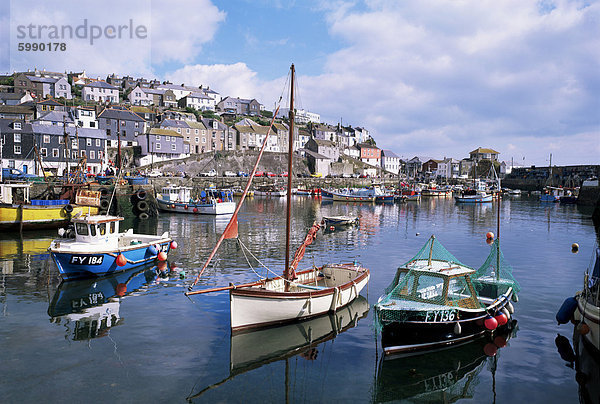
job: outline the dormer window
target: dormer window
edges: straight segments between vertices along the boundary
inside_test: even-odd
[[[20,122],[14,122],[13,129],[18,130],[22,130],[22,123]]]

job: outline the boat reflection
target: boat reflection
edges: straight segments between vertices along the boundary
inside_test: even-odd
[[[569,367],[574,368],[575,372],[575,378],[579,386],[579,402],[582,404],[600,404],[600,357],[594,350],[593,346],[575,328],[573,335],[573,347],[567,337],[558,334],[555,340],[555,343],[559,354]]]
[[[370,307],[367,299],[360,295],[355,300],[335,313],[323,315],[307,320],[287,325],[238,333],[231,336],[230,359],[230,373],[228,377],[207,387],[188,398],[188,402],[199,397],[204,393],[223,384],[236,376],[270,363],[290,358],[297,355],[309,360],[315,360],[318,355],[318,345],[334,338],[339,334],[357,325],[358,321],[366,316]]]
[[[454,402],[463,398],[472,398],[479,374],[484,367],[486,363],[490,362],[493,376],[497,365],[497,353],[499,349],[505,347],[509,339],[516,334],[516,323],[513,332],[502,335],[495,334],[493,342],[482,338],[462,345],[420,354],[406,354],[399,356],[383,356],[380,361],[377,373],[376,386],[374,394],[374,402],[380,403],[394,401],[427,402]]]
[[[15,263],[18,268],[23,267],[27,270],[31,270],[31,261],[42,261],[49,258],[48,247],[53,239],[50,237],[41,237],[33,239],[0,239],[0,268],[2,274],[12,274],[15,269]]]
[[[120,305],[124,297],[139,294],[140,290],[156,279],[158,271],[156,266],[145,266],[135,268],[105,277],[75,281],[63,281],[56,291],[48,309],[48,314],[51,322],[62,325],[67,329],[66,338],[76,341],[90,339],[105,336],[110,328],[120,324],[122,320],[119,313]]]

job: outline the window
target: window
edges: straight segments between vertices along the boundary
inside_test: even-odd
[[[96,139],[96,146],[99,147],[101,146],[101,141],[100,139]]]
[[[110,234],[115,233],[116,227],[116,226],[115,222],[110,222]]]
[[[161,144],[160,143],[156,143],[156,150],[160,150],[161,148]]]
[[[139,122],[135,122],[135,128],[138,128],[139,126]]]
[[[176,150],[176,144],[172,144],[171,146],[171,150],[174,151]]]
[[[138,137],[139,135],[139,131],[135,131],[134,134],[135,137]]]
[[[89,125],[91,128],[95,128],[95,122],[91,121],[90,123],[89,121]]]
[[[106,129],[107,138],[108,137],[112,136],[111,135],[111,131],[110,129]]]
[[[195,129],[195,134],[198,134],[199,132],[199,130],[197,129]]]
[[[87,138],[86,141],[86,146],[92,146],[92,140],[91,138]]]
[[[110,119],[106,119],[106,124],[110,125],[111,122]]]
[[[198,143],[199,143],[199,137],[195,137],[195,142]]]
[[[78,147],[77,139],[72,139],[72,143],[71,145],[72,149],[77,149]]]
[[[86,157],[86,150],[80,150],[80,157]]]
[[[121,126],[125,126],[126,124],[126,122],[125,121],[121,121]]]
[[[21,154],[21,146],[19,145],[14,145],[14,154]]]
[[[90,155],[90,159],[95,159],[95,152],[94,150],[90,150],[89,155]]]
[[[17,133],[15,133],[14,136],[14,142],[16,143],[20,143],[21,141],[21,134]]]
[[[103,156],[103,152],[102,151],[98,151],[97,154],[97,158],[100,160],[102,160]]]
[[[41,157],[47,157],[47,150],[46,148],[42,148],[41,147],[40,152]]]
[[[76,230],[77,234],[86,236],[89,234],[88,231],[88,226],[84,223],[76,223]]]
[[[166,136],[165,139],[165,141],[168,141],[166,142],[170,141],[170,136]]]
[[[98,227],[99,233],[102,237],[103,236],[106,234],[106,223],[100,223],[99,225],[98,223]]]
[[[15,168],[15,161],[13,160],[9,160],[8,167],[9,168]]]
[[[20,122],[14,122],[13,128],[16,130],[21,130],[22,128],[22,123]]]
[[[96,236],[96,225],[92,224],[90,226],[90,230],[91,236]]]
[[[204,136],[202,139],[202,143],[206,143],[206,139]]]
[[[79,127],[83,127],[83,122],[80,120],[79,119],[77,123]]]
[[[63,158],[66,158],[64,159],[68,158],[67,150],[63,150]]]
[[[190,128],[186,129],[186,133],[189,134],[190,133],[190,129],[188,129]]]
[[[55,148],[53,148],[52,151],[52,157],[57,158],[60,156],[59,151],[59,149]]]
[[[155,137],[156,141],[160,141],[160,135],[156,135],[156,139]]]
[[[188,141],[190,141],[190,136],[186,136],[186,141],[190,142]]]

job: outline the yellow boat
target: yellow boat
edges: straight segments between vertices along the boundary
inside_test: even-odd
[[[61,201],[43,201],[48,204],[40,205],[36,205],[31,202],[29,198],[29,190],[30,184],[1,184],[0,189],[1,193],[0,198],[0,229],[21,229],[26,230],[33,229],[56,228],[67,224],[72,216],[88,214],[93,215],[98,214],[99,208],[95,206],[83,205],[64,203],[54,205],[50,204]],[[14,203],[12,196],[15,189],[21,189],[23,192],[23,197],[24,203]]]

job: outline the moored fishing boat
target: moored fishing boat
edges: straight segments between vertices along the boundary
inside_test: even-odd
[[[476,271],[472,268],[461,263],[432,236],[420,251],[410,260],[398,268],[395,278],[375,306],[378,326],[381,330],[381,342],[385,355],[438,348],[478,338],[490,332],[510,326],[510,318],[514,310],[510,300],[519,288],[511,275],[512,269],[504,260],[499,249],[499,240],[495,241],[484,265]]]
[[[347,189],[338,191],[328,190],[321,190],[321,195],[324,200],[342,201],[345,202],[374,202],[377,195],[374,188],[365,188],[357,189],[351,188]]]
[[[483,203],[492,202],[493,196],[484,191],[466,190],[459,195],[454,196],[456,202],[461,203]]]
[[[171,212],[212,215],[231,214],[234,212],[236,204],[233,200],[233,192],[218,191],[211,189],[201,191],[199,198],[193,199],[191,196],[191,187],[168,185],[162,189],[162,193],[157,195],[156,199],[160,210]]]
[[[294,89],[295,72],[293,64],[291,68],[290,101],[288,168],[285,263],[283,276],[265,278],[255,282],[200,291],[191,292],[191,288],[196,284],[224,239],[237,236],[237,215],[245,197],[243,195],[231,220],[193,283],[186,294],[191,295],[229,289],[230,301],[231,327],[233,332],[253,328],[276,325],[309,318],[329,312],[334,312],[356,299],[371,277],[369,270],[356,263],[340,264],[329,264],[295,273],[296,269],[307,248],[315,239],[320,228],[320,224],[314,223],[303,242],[299,247],[290,263],[291,211],[291,198],[293,157]],[[272,119],[268,134],[263,141],[258,157],[244,191],[249,189],[266,145],[274,120]],[[278,107],[273,116],[277,115]]]
[[[52,199],[48,200],[36,199],[30,199],[30,190],[31,184],[0,184],[0,229],[13,230],[17,229],[30,230],[50,228],[56,228],[66,225],[72,216],[84,214],[97,214],[99,211],[100,195],[98,191],[84,190],[79,191],[75,197],[76,201],[81,193],[92,194],[97,200],[95,204],[71,203],[70,199]],[[17,190],[23,195],[22,200],[17,202],[13,197],[13,192]]]
[[[258,186],[254,191],[254,195],[257,196],[282,197],[285,197],[288,192],[285,188],[278,187],[274,185],[264,185],[262,186]]]
[[[160,236],[141,234],[134,234],[131,229],[119,234],[119,223],[124,218],[114,216],[95,215],[91,216],[80,216],[71,220],[74,225],[74,238],[68,238],[54,239],[49,248],[50,253],[59,270],[62,279],[70,279],[102,276],[129,269],[149,263],[157,259],[164,261],[171,247],[176,248],[176,244],[169,236],[167,231]]]
[[[559,202],[561,197],[564,196],[564,192],[563,188],[557,187],[548,186],[543,189],[543,191],[540,196],[540,201],[543,202]]]

